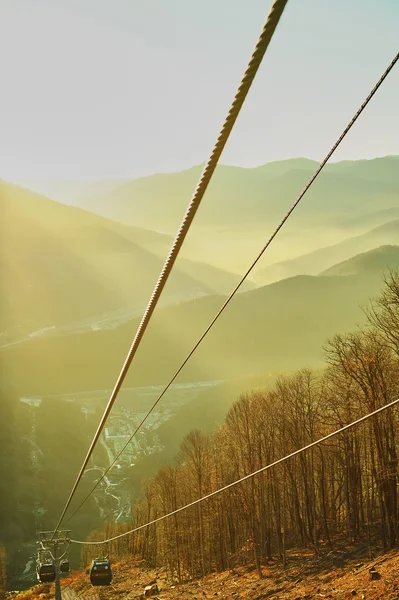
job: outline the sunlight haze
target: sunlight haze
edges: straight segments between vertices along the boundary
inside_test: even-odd
[[[399,0],[211,0],[0,0],[0,596],[0,600],[135,600],[339,598],[399,600],[399,493]],[[252,77],[253,83],[240,112],[238,99],[223,133],[232,133],[220,158],[220,133],[238,89],[241,100]],[[266,51],[260,68],[243,78],[272,4],[274,20],[256,47],[255,61]]]

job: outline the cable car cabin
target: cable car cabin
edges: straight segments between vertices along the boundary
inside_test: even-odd
[[[39,582],[43,583],[47,583],[54,582],[56,578],[56,574],[55,565],[52,563],[38,563],[37,568],[37,578]]]
[[[62,560],[60,563],[60,570],[62,573],[66,573],[69,572],[70,568],[69,564],[69,560]]]
[[[90,573],[90,581],[93,586],[103,586],[110,585],[112,578],[112,572],[110,562],[108,559],[94,559],[91,564]]]

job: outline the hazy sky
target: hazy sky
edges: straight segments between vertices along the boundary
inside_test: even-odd
[[[16,181],[27,178],[80,177],[94,178],[140,176],[155,172],[179,170],[206,160],[218,133],[270,7],[270,0],[0,0],[0,177]],[[222,163],[251,166],[296,155],[321,159],[395,55],[399,46],[399,0],[290,0],[222,159]],[[397,65],[336,156],[335,160],[399,154],[399,69]]]

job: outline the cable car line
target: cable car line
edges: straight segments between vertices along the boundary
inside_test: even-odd
[[[163,397],[213,326],[224,311],[241,286],[258,262],[300,202],[322,170],[336,150],[384,81],[399,59],[399,52],[394,58],[356,113],[333,146],[318,167],[291,207],[272,234],[258,255],[224,303],[198,340],[173,376],[137,427],[129,439],[103,474],[95,484],[91,490],[68,519],[67,524],[72,519],[89,498],[112,468],[131,442]]]
[[[239,484],[296,456],[314,447],[319,445],[327,440],[356,426],[364,422],[370,418],[398,404],[399,398],[375,410],[315,441],[253,472],[204,496],[181,507],[133,529],[103,541],[82,541],[70,539],[72,543],[87,545],[99,545],[108,543],[126,536],[155,524],[171,516],[181,512],[214,496]]]
[[[261,33],[222,128],[209,158],[200,178],[160,274],[142,318],[103,415],[68,499],[55,528],[54,533],[59,529],[96,445],[134,357],[160,297],[198,208],[207,188],[251,86],[283,12],[288,0],[274,0]]]

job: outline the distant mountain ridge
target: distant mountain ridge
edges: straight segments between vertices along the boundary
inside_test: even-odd
[[[338,332],[344,333],[351,330],[365,319],[360,306],[366,305],[369,298],[378,294],[382,285],[381,268],[369,268],[374,263],[399,269],[399,247],[387,246],[354,258],[356,269],[351,268],[346,277],[347,267],[344,263],[336,267],[336,272],[318,276],[300,275],[237,295],[183,371],[180,381],[227,380],[254,374],[289,370],[306,366],[322,366],[323,354],[322,348],[327,338]],[[112,387],[115,375],[120,367],[139,321],[134,319],[116,329],[37,340],[5,350],[0,354],[2,367],[28,394],[65,392]],[[148,385],[167,381],[224,302],[225,296],[208,296],[169,306],[157,311],[126,381],[126,385]],[[18,381],[20,363],[30,365]],[[84,371],[79,367],[85,365]]]
[[[221,165],[217,168],[183,247],[182,256],[192,260],[201,260],[216,267],[235,273],[244,272],[277,224],[317,168],[318,162],[305,158],[296,158],[264,164],[254,169]],[[347,161],[328,163],[261,261],[264,266],[284,262],[362,234],[399,217],[399,156],[387,156],[370,160]],[[92,211],[125,226],[161,232],[174,238],[201,172],[202,164],[181,172],[158,174],[126,181],[110,180],[91,182],[86,197],[83,192],[82,182],[70,182],[71,188],[70,204]],[[134,240],[147,250],[164,257],[167,249],[160,238],[149,245],[147,235],[139,241],[136,235]],[[320,270],[331,265],[320,265]],[[63,187],[69,182],[60,182]]]
[[[122,308],[141,309],[147,302],[159,274],[171,242],[171,237],[153,231],[122,225],[78,208],[61,204],[20,187],[0,181],[0,210],[3,228],[0,245],[2,280],[0,295],[0,332],[12,328],[22,334],[55,325],[63,324]],[[238,276],[201,263],[177,263],[164,294],[164,301],[174,301],[214,293],[226,293],[236,284]],[[247,289],[254,287],[248,282]]]
[[[284,278],[302,274],[315,275],[340,261],[347,259],[353,256],[377,247],[381,245],[392,244],[399,244],[399,219],[388,222],[362,235],[351,238],[337,244],[322,248],[312,252],[287,261],[273,264],[256,272],[255,277],[258,283],[270,283]],[[399,217],[399,207],[397,211]]]
[[[7,223],[1,240],[2,248],[1,264],[4,283],[0,297],[1,318],[0,331],[19,328],[21,335],[51,326],[79,322],[123,309],[123,319],[133,317],[141,311],[147,302],[201,169],[199,165],[181,173],[161,174],[132,181],[112,189],[112,194],[91,198],[88,204],[105,203],[115,219],[122,208],[126,217],[123,224],[77,207],[64,205],[14,185],[0,181],[0,206],[2,221]],[[213,294],[228,294],[258,252],[285,211],[316,167],[315,161],[299,158],[267,164],[253,169],[219,166],[184,245],[160,304]],[[384,244],[396,244],[399,240],[399,156],[363,161],[348,161],[327,165],[325,170],[262,259],[267,266],[254,272],[259,285],[299,274],[317,274],[352,256]],[[309,245],[318,248],[309,254],[300,251]],[[254,286],[250,280],[243,285],[243,292]],[[296,257],[290,260],[275,260],[288,255]],[[366,233],[351,237],[358,228]],[[151,224],[152,229],[142,227],[143,223]],[[330,244],[337,238],[344,241]]]
[[[218,167],[207,192],[207,198],[201,211],[203,223],[234,223],[238,221],[273,217],[279,210],[281,203],[292,202],[317,167],[317,162],[301,158],[271,163],[252,169],[222,165]],[[159,174],[130,181],[110,193],[88,199],[85,208],[126,223],[134,224],[163,231],[174,231],[183,215],[201,171],[201,165],[179,173]],[[354,208],[372,203],[376,194],[380,196],[399,193],[399,157],[393,156],[364,161],[348,161],[327,165],[309,192],[302,213],[317,210],[332,212],[337,208]],[[395,206],[391,198],[380,199],[380,208]]]
[[[234,272],[244,272],[319,165],[314,161],[298,158],[274,162],[254,168],[246,168],[221,165],[217,167],[185,242],[183,251],[185,256],[195,260],[199,254],[206,263]],[[364,233],[394,218],[399,218],[399,198],[399,156],[389,156],[365,161],[350,161],[328,164],[320,174],[262,260],[263,265],[282,262]],[[159,174],[129,181],[111,192],[92,196],[81,203],[84,208],[123,223],[153,229],[174,235],[180,224],[202,169],[202,165],[177,173]]]
[[[369,273],[379,273],[388,271],[390,269],[397,269],[399,264],[399,246],[385,245],[371,251],[359,254],[348,259],[331,267],[319,274],[325,276],[346,276],[363,274],[363,276]]]

